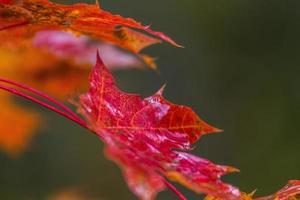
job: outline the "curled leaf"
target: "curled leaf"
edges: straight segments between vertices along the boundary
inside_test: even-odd
[[[160,32],[153,31],[149,26],[144,26],[130,18],[125,18],[118,15],[114,15],[109,12],[100,9],[98,5],[92,5],[80,3],[72,5],[64,5],[53,3],[47,0],[25,0],[20,4],[14,3],[11,1],[6,2],[2,0],[0,3],[0,38],[2,42],[0,45],[20,45],[27,41],[31,40],[37,32],[51,30],[71,32],[76,35],[86,35],[96,40],[111,43],[136,54],[137,54],[143,49],[151,45],[159,43],[163,40],[168,42],[176,46],[179,46],[171,38]],[[144,31],[146,34],[136,31],[137,30]]]

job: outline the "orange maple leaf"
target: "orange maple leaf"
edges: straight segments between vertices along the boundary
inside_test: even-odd
[[[89,70],[89,64],[94,63],[94,53],[97,48],[103,48],[103,53],[110,67],[119,66],[123,66],[128,67],[129,65],[142,66],[144,62],[150,66],[155,67],[153,59],[146,55],[139,54],[139,51],[150,45],[158,43],[162,39],[172,44],[177,45],[174,41],[162,33],[153,31],[147,26],[143,26],[139,23],[132,19],[121,17],[100,9],[98,5],[78,4],[68,6],[59,4],[52,3],[46,0],[26,0],[22,1],[14,0],[0,0],[0,75],[4,77],[25,83],[48,93],[60,99],[66,100],[73,92],[77,92],[86,87],[86,80]],[[8,141],[10,141],[10,133],[1,131],[2,141],[7,136]],[[22,112],[18,113],[18,109],[11,109],[11,112],[16,112],[15,116],[21,116]],[[138,32],[132,29],[138,29],[146,32],[154,37]],[[102,42],[91,45],[91,38]],[[19,134],[23,133],[25,139],[25,134],[32,135],[29,131],[24,131]],[[116,48],[116,46],[127,51],[126,52]],[[59,42],[53,41],[63,37]],[[75,51],[69,47],[76,47]],[[79,37],[79,35],[84,35],[87,37]],[[12,107],[7,105],[7,110]],[[61,52],[60,56],[56,52]],[[92,53],[93,60],[90,59]]]
[[[37,32],[45,30],[55,30],[71,32],[76,35],[86,35],[97,40],[108,42],[114,44],[137,54],[146,47],[161,42],[161,39],[170,43],[176,46],[180,46],[171,39],[171,38],[160,32],[153,31],[149,26],[144,26],[130,18],[124,18],[118,15],[114,15],[99,8],[99,5],[78,4],[70,5],[64,5],[52,3],[47,0],[25,0],[19,4],[12,4],[0,3],[0,40],[5,39],[5,41],[2,45],[7,44],[5,45],[20,43],[32,39]],[[134,30],[135,29],[143,31],[155,37],[152,37]],[[149,58],[147,57],[144,61],[148,62]]]

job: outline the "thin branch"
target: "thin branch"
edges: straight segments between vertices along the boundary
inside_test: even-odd
[[[177,195],[180,200],[187,200],[187,198],[179,191],[174,187],[176,186],[174,186],[165,179],[163,177],[163,180],[166,186]]]
[[[68,113],[66,113],[60,110],[55,107],[48,104],[37,99],[33,97],[23,93],[19,91],[14,88],[8,87],[1,85],[0,84],[0,89],[1,89],[16,95],[31,101],[40,105],[61,115],[67,118],[68,119],[73,121],[86,129],[90,130],[90,129],[86,123],[80,120],[79,120],[73,116]]]
[[[62,103],[55,99],[42,92],[30,87],[25,85],[21,83],[18,83],[14,81],[2,78],[0,78],[0,82],[2,82],[10,84],[15,86],[26,90],[33,93],[34,94],[45,99],[49,101],[58,107],[62,109],[77,119],[83,122],[84,120],[82,119],[74,112],[69,108]]]

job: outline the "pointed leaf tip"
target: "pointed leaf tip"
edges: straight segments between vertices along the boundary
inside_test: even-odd
[[[164,85],[156,92],[156,95],[163,96],[164,90],[166,86],[166,84],[162,84]]]
[[[96,57],[96,63],[97,65],[101,65],[104,66],[104,63],[100,55],[99,50],[97,50]]]
[[[226,171],[228,173],[239,173],[240,171],[240,170],[236,168],[231,166],[227,166]]]
[[[100,0],[95,0],[95,4],[101,9],[100,2]]]
[[[222,132],[225,130],[213,127],[213,133],[217,133]]]

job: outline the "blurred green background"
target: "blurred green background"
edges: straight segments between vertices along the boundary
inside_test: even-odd
[[[240,169],[241,173],[225,176],[224,180],[238,186],[245,191],[250,192],[257,188],[257,195],[267,195],[279,189],[290,179],[300,179],[300,135],[298,129],[300,109],[299,76],[300,55],[300,0],[263,0],[259,1],[243,0],[148,0],[101,0],[102,8],[125,16],[132,17],[146,24],[152,23],[153,29],[163,31],[185,46],[184,50],[165,44],[151,47],[144,51],[158,57],[159,74],[149,70],[132,70],[115,72],[119,86],[126,91],[140,93],[144,96],[148,96],[155,92],[164,82],[168,84],[164,95],[173,102],[190,106],[207,122],[225,130],[223,133],[205,136],[197,144],[193,153],[221,164],[231,165]],[[45,199],[52,194],[70,188],[76,188],[94,199],[121,200],[131,200],[135,198],[128,189],[117,166],[104,158],[102,151],[103,145],[96,137],[77,125],[41,108],[48,123],[35,138],[29,150],[18,159],[12,159],[0,152],[0,199],[10,200],[21,199]],[[171,192],[165,191],[158,196],[159,200],[176,198]],[[181,187],[179,188],[191,199],[200,199],[193,193]]]

